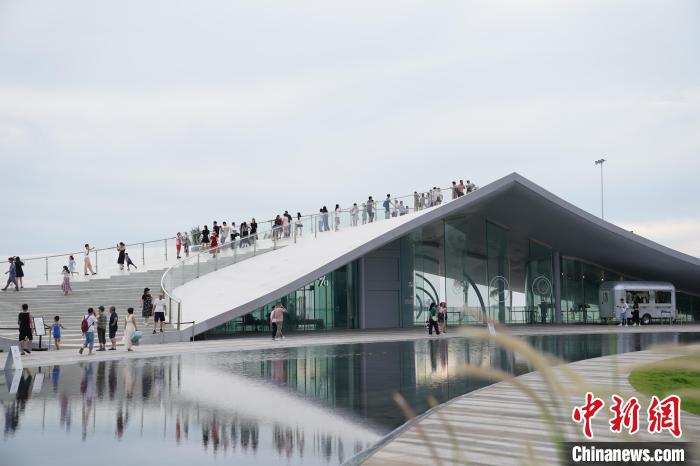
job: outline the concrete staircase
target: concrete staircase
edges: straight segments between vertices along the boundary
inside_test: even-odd
[[[0,293],[0,328],[17,328],[17,317],[23,303],[27,303],[33,317],[43,316],[45,324],[52,325],[55,314],[60,316],[60,321],[65,328],[62,332],[62,346],[77,347],[82,343],[80,324],[89,307],[96,308],[102,304],[108,310],[110,306],[115,306],[120,320],[117,338],[121,340],[127,308],[133,306],[140,325],[141,321],[141,296],[145,287],[149,287],[155,300],[160,290],[160,282],[164,269],[141,272],[134,272],[103,278],[94,277],[87,281],[71,283],[73,291],[69,296],[64,296],[59,285],[44,285],[33,288],[26,288],[17,292],[10,290]],[[16,341],[18,337],[18,330],[0,330],[0,337],[5,337]],[[43,338],[42,346],[48,345],[48,336]],[[38,337],[34,336],[34,347],[38,347]]]

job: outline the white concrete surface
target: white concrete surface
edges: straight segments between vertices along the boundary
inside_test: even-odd
[[[172,295],[182,301],[182,321],[196,321],[195,333],[200,333],[251,311],[274,300],[355,259],[369,251],[386,243],[386,235],[448,204],[442,205],[406,215],[353,227],[321,233],[315,238],[313,234],[306,234],[295,243],[284,248],[266,253],[226,267],[191,281],[174,289]]]

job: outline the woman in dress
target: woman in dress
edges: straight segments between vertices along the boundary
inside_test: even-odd
[[[72,289],[70,285],[70,272],[67,266],[63,266],[62,275],[63,275],[62,290],[66,296],[71,292],[72,292]]]
[[[133,341],[132,343],[132,338],[135,332],[138,330],[136,320],[133,314],[135,309],[129,307],[127,310],[127,316],[125,320],[125,328],[124,332],[123,343],[128,351],[132,351]]]
[[[124,270],[125,258],[125,245],[123,242],[119,242],[121,243],[118,243],[116,248],[118,252],[118,258],[117,262],[119,265],[120,270]]]
[[[14,263],[16,268],[16,276],[21,289],[22,287],[23,289],[23,279],[24,275],[22,267],[25,264],[21,260],[19,256],[16,256],[15,259]]]
[[[142,297],[142,316],[144,319],[144,325],[147,325],[149,320],[152,315],[153,311],[152,297],[150,293],[150,288],[145,288]]]
[[[85,246],[84,261],[84,275],[88,277],[88,270],[93,275],[97,274],[94,271],[91,263],[90,254],[95,248],[91,248],[86,242]]]
[[[31,353],[31,348],[33,332],[33,320],[29,312],[27,304],[22,304],[22,310],[18,316],[19,338],[21,353],[23,355]]]

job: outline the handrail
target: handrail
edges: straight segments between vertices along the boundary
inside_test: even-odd
[[[237,251],[241,249],[241,244],[245,242],[249,245],[252,239],[254,253],[238,260],[243,260],[257,255],[257,245],[263,233],[279,231],[278,227],[270,224],[270,228],[264,231],[258,230],[255,236],[240,237],[223,245],[219,243],[216,247],[198,251],[194,254],[178,261],[164,272],[161,278],[161,290],[168,297],[172,316],[172,302],[177,303],[177,330],[180,330],[182,314],[182,300],[174,296],[172,292],[175,286],[168,286],[168,279],[172,283],[174,270],[183,267],[183,284],[186,283],[184,275],[184,267],[197,261],[197,270],[195,276],[190,281],[200,277],[200,270],[201,258],[205,257],[205,263],[209,260],[210,255],[215,259],[214,271],[218,270],[218,258],[222,250],[232,249],[233,264],[237,263]],[[299,221],[304,219],[312,221],[311,226],[314,230],[313,237],[317,237],[319,225],[323,223],[328,232],[339,229],[338,216],[334,210],[327,212],[302,216],[300,220],[295,217],[287,224],[286,239],[296,242],[298,229],[297,225]],[[409,195],[388,197],[393,204],[389,209],[390,215],[389,219],[395,216],[402,216],[416,210],[413,203],[406,202],[403,206],[407,209],[404,214],[398,214],[398,203],[407,199],[414,201],[415,193]],[[384,199],[373,199],[374,203],[373,219],[369,223],[383,220],[379,213],[386,208],[382,206]],[[438,188],[440,193],[443,194],[441,202],[428,206],[427,208],[451,202],[453,198],[444,196],[445,191],[451,193],[452,187],[444,188]],[[273,234],[271,238],[272,242],[272,248],[261,252],[266,252],[277,249],[277,242],[281,240],[277,235]],[[361,225],[353,215],[348,226],[355,227]],[[339,209],[337,214],[350,213],[352,209]],[[261,239],[268,239],[267,235]],[[360,216],[360,210],[356,215]]]

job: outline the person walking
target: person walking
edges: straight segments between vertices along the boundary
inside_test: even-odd
[[[382,205],[385,210],[385,219],[389,219],[391,215],[390,211],[391,203],[390,194],[387,194],[387,196]]]
[[[302,216],[300,212],[297,212],[296,216],[295,229],[295,234],[299,237],[301,237],[303,232],[303,225]]]
[[[57,314],[54,318],[54,322],[52,326],[52,333],[54,344],[56,350],[60,350],[61,336],[61,331],[65,327],[59,322],[60,318]]]
[[[19,285],[20,288],[24,288],[23,285],[23,280],[24,274],[23,270],[24,262],[22,261],[21,260],[19,256],[15,256],[14,264],[15,264],[16,271],[16,275]]]
[[[272,331],[272,340],[275,341],[279,339],[285,339],[282,333],[282,330],[284,318],[284,313],[287,312],[286,308],[279,302],[273,309],[270,315],[270,319]]]
[[[77,264],[75,260],[73,255],[70,255],[69,258],[68,268],[71,275],[78,275],[77,268]]]
[[[33,337],[34,323],[30,313],[28,304],[22,304],[21,311],[18,315],[17,323],[19,328],[19,340],[21,352],[22,355],[31,354],[31,348]]]
[[[420,197],[416,190],[415,192],[414,190],[414,211],[419,211],[421,208]]]
[[[99,347],[97,351],[106,351],[106,341],[107,319],[107,315],[104,306],[98,306],[97,325],[97,330]]]
[[[84,337],[85,339],[84,343],[79,350],[79,354],[83,354],[85,348],[89,348],[89,355],[93,355],[95,328],[97,321],[93,308],[88,308],[88,313],[84,317],[83,321],[81,325],[81,331],[83,331]]]
[[[125,259],[127,267],[127,269],[129,272],[131,267],[132,267],[136,269],[138,269],[137,268],[129,256],[129,255],[126,251],[125,254]]]
[[[358,225],[359,215],[359,209],[357,205],[357,203],[353,203],[353,205],[350,211],[352,226],[355,227]]]
[[[341,218],[340,217],[342,211],[339,205],[340,204],[336,204],[334,211],[334,227],[335,231],[338,231],[340,227],[340,222]]]
[[[120,243],[117,243],[116,249],[118,253],[118,257],[117,262],[121,271],[124,269],[125,259],[125,255],[126,251],[125,244],[122,242],[118,242]]]
[[[452,181],[452,185],[451,189],[452,199],[453,200],[457,199],[458,196],[457,185],[456,181]]]
[[[180,232],[177,232],[176,237],[176,244],[175,242],[176,249],[176,258],[179,259],[181,258],[181,254],[180,256],[182,245],[182,236]]]
[[[190,242],[189,237],[186,232],[182,237],[182,245],[185,253],[185,257],[189,257],[190,247]]]
[[[150,293],[150,288],[146,287],[144,290],[142,297],[142,316],[144,320],[144,325],[148,325],[148,321],[149,321],[153,313],[153,308],[152,297]]]
[[[63,278],[61,288],[65,296],[67,296],[72,290],[70,283],[70,272],[67,266],[63,266],[62,274]]]
[[[248,226],[246,222],[242,222],[240,225],[240,237],[239,246],[242,248],[248,246],[249,246],[249,242],[248,237],[249,233]]]
[[[445,302],[440,302],[437,312],[438,320],[438,325],[439,329],[442,333],[446,333],[447,311],[447,306]]]
[[[160,333],[163,333],[164,330],[165,314],[167,310],[167,303],[164,298],[164,294],[160,293],[158,299],[154,303],[154,310],[155,308],[154,317],[154,327],[153,334],[156,334],[156,328],[160,321]]]
[[[218,236],[217,232],[212,232],[210,239],[210,254],[211,252],[213,258],[215,258],[218,252]]]
[[[363,225],[367,223],[368,214],[367,210],[367,206],[366,203],[362,203],[361,207],[361,211],[362,223]]]
[[[217,237],[220,233],[220,227],[217,222],[218,221],[213,221],[213,232],[217,234]]]
[[[258,225],[255,219],[256,218],[252,218],[250,223],[249,234],[251,236],[251,240],[254,242],[257,238],[257,231]]]
[[[226,221],[224,221],[221,228],[220,233],[220,244],[223,246],[225,244],[226,240],[228,237],[230,229]]]
[[[210,232],[206,224],[204,227],[201,232],[201,242],[200,251],[205,251],[210,248],[209,247],[210,240],[209,238]]]
[[[1,291],[6,291],[10,284],[14,284],[15,288],[15,291],[19,291],[19,287],[17,282],[16,271],[16,267],[14,263],[14,257],[9,257],[8,259],[9,265],[9,269],[4,273],[8,275],[8,279],[6,285]]]
[[[86,243],[84,246],[85,250],[84,255],[84,275],[87,276],[89,275],[88,270],[92,276],[96,274],[91,263],[90,253],[96,248],[88,246],[90,245]]]
[[[330,231],[329,222],[329,212],[325,204],[322,208],[322,215],[324,231]]]
[[[621,298],[619,303],[616,306],[616,310],[618,317],[620,321],[618,325],[619,326],[626,326],[627,324],[627,318],[626,313],[627,315],[628,306],[624,299],[625,298]]]
[[[116,350],[116,335],[118,328],[118,316],[116,312],[116,308],[113,306],[110,307],[109,325],[108,330],[109,328],[109,337],[111,342],[111,346],[110,350]]]
[[[280,215],[276,215],[275,219],[273,220],[272,231],[272,236],[273,240],[277,240],[281,237],[283,221]]]
[[[293,219],[293,218],[289,213],[286,209],[283,215],[283,223],[284,233],[285,237],[290,237],[291,235],[291,226]],[[286,217],[286,223],[284,220]]]
[[[125,328],[124,332],[123,343],[128,351],[132,351],[133,342],[132,338],[137,330],[138,330],[135,316],[133,314],[135,310],[131,307],[127,309],[127,316],[125,320]]]
[[[437,335],[440,335],[440,330],[438,326],[437,308],[434,302],[430,304],[428,315],[428,327],[429,335],[432,335],[433,331],[433,327],[435,330]]]
[[[460,180],[459,184],[456,187],[457,193],[457,197],[460,197],[464,195],[466,187],[463,180]]]
[[[369,196],[367,201],[366,203],[368,216],[369,218],[369,223],[371,223],[374,221],[375,211],[375,203],[372,197],[373,196]]]

